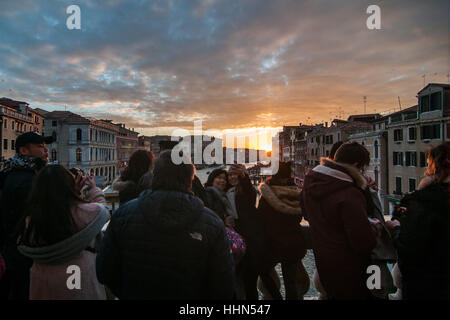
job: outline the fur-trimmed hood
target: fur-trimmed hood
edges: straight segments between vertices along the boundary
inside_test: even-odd
[[[259,187],[262,196],[272,208],[279,212],[292,215],[301,215],[302,213],[300,206],[300,189],[296,186],[270,186],[265,183],[261,183]]]
[[[113,181],[112,186],[111,186],[113,190],[120,192],[124,190],[128,187],[132,186],[136,186],[135,182],[131,181],[132,180],[124,181],[122,180],[120,176]]]
[[[329,195],[337,193],[346,192],[345,190],[349,188],[356,188],[363,192],[367,186],[367,179],[360,173],[358,169],[350,165],[335,162],[326,158],[321,158],[321,165],[319,165],[310,171],[306,177],[303,190],[308,189],[308,195],[318,201],[329,196]]]
[[[366,189],[368,184],[366,179],[360,172],[357,168],[351,165],[337,162],[326,158],[321,158],[321,164],[313,169],[313,171],[328,175],[337,179],[355,183],[357,187],[361,188],[362,190]]]

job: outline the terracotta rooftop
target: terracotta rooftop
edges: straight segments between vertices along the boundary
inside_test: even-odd
[[[90,120],[77,114],[73,113],[69,111],[54,111],[46,114],[45,117],[47,119],[55,119],[71,123],[90,123]]]
[[[4,97],[0,98],[0,104],[2,104],[2,105],[14,108],[18,108],[20,105],[21,104],[26,104],[27,106],[30,105],[26,102],[20,101],[18,101]]]
[[[39,114],[39,115],[44,116],[49,113],[49,111],[39,108],[33,108],[33,110]]]

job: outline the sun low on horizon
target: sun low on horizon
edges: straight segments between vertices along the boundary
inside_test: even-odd
[[[271,128],[271,137],[285,125],[328,123],[337,118],[345,119],[352,114],[391,112],[417,104],[416,94],[428,82],[449,83],[448,26],[448,1],[440,0],[427,2],[416,0],[375,1],[381,10],[380,29],[367,28],[369,2],[356,0],[343,1],[241,1],[235,0],[145,1],[77,1],[80,13],[80,28],[68,28],[68,6],[73,4],[66,1],[53,2],[17,0],[0,3],[0,96],[27,102],[33,107],[51,111],[64,109],[84,116],[113,120],[146,135],[169,134],[175,127],[191,130],[194,121],[202,120],[205,128],[214,128],[222,132],[257,132],[256,128]],[[243,143],[248,147],[270,151],[272,147],[269,141]]]

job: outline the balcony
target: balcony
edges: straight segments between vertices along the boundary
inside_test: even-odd
[[[82,145],[89,144],[89,140],[80,140],[70,139],[68,142],[69,145]]]

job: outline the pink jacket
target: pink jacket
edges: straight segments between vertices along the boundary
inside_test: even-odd
[[[47,265],[34,263],[30,271],[30,300],[106,300],[106,295],[104,286],[99,283],[96,276],[96,268],[95,264],[96,258],[96,253],[84,250],[76,257],[66,263],[58,265]],[[101,189],[97,187],[90,190],[88,194],[88,200],[91,203],[80,203],[72,209],[73,218],[80,231],[84,229],[99,213],[105,201],[104,195]],[[69,290],[68,285],[76,283],[75,278],[75,272],[70,270],[68,266],[78,266],[80,271],[80,289],[74,288]],[[95,246],[95,238],[90,245],[93,249]]]

